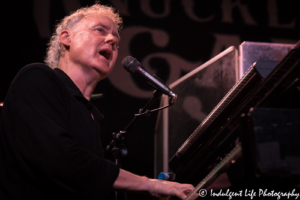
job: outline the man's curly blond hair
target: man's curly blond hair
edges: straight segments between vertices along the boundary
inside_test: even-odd
[[[122,19],[119,15],[115,10],[114,8],[97,3],[91,6],[81,8],[62,19],[56,26],[55,31],[52,36],[48,45],[46,57],[44,61],[46,64],[52,68],[56,68],[58,65],[59,61],[62,51],[61,44],[59,38],[61,32],[65,30],[69,30],[76,24],[84,17],[88,15],[95,14],[101,14],[108,17],[113,21],[119,31],[122,27]]]

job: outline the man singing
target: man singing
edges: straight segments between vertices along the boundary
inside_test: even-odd
[[[158,198],[166,198],[170,196],[176,196],[182,199],[195,188],[191,185],[157,180],[139,176],[118,168],[114,163],[104,159],[100,138],[100,123],[102,116],[99,112],[89,101],[97,83],[108,76],[114,67],[118,54],[118,43],[120,39],[118,31],[121,27],[122,20],[119,16],[111,7],[96,4],[89,7],[82,8],[66,17],[57,25],[56,30],[50,41],[45,64],[30,64],[21,69],[12,82],[6,97],[2,111],[0,142],[0,199],[23,199],[30,200],[37,199],[41,200],[46,199],[105,199],[111,190],[122,191],[140,192]]]

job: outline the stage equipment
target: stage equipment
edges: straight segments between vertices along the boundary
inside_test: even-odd
[[[299,118],[293,117],[299,113],[300,101],[299,83],[300,69],[300,52],[299,45],[291,45],[245,42],[240,45],[239,70],[247,69],[240,79],[202,121],[190,132],[188,137],[170,158],[169,167],[176,175],[175,181],[191,183],[197,185],[196,189],[208,188],[217,181],[220,174],[225,174],[232,187],[263,186],[284,186],[289,187],[296,183],[300,176],[299,162],[300,158],[300,153],[296,150],[300,141],[299,133],[295,130],[300,130]],[[162,111],[157,124],[157,134],[167,131],[169,138],[171,133],[168,129],[177,129],[177,127],[172,127],[171,116],[181,118],[171,113],[173,108]],[[174,87],[170,86],[173,91],[180,95]],[[253,64],[247,68],[246,62]],[[267,158],[271,154],[275,159]],[[184,121],[179,126],[185,127]],[[251,52],[249,56],[243,54]],[[277,127],[270,127],[270,123]],[[239,74],[244,72],[235,71]],[[258,52],[254,53],[256,47]],[[273,55],[268,55],[271,51]],[[172,124],[178,126],[178,123]]]

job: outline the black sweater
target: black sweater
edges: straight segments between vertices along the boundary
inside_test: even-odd
[[[68,76],[60,69],[52,69],[43,64],[32,64],[22,68],[13,81],[6,97],[2,111],[0,138],[0,199],[69,199],[105,199],[119,173],[119,168],[113,163],[103,158],[103,152],[100,140],[100,121],[103,116],[84,96]]]

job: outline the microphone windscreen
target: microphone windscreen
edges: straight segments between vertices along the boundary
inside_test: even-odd
[[[122,62],[123,67],[129,72],[131,73],[135,73],[141,65],[139,61],[136,61],[138,60],[130,56],[128,56],[124,58]]]

